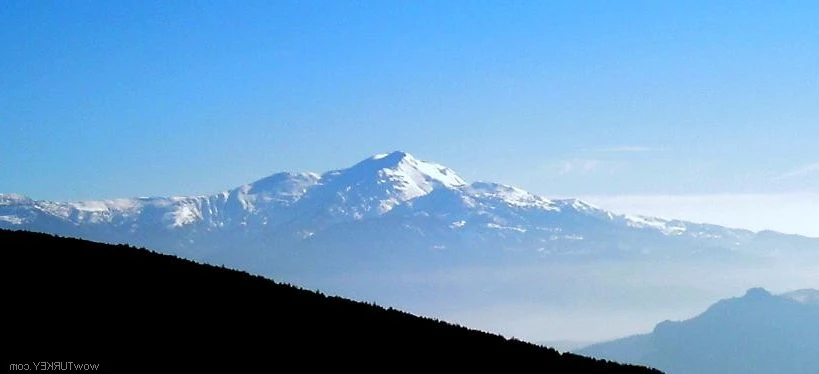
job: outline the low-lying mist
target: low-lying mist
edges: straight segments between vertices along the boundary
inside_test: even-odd
[[[819,274],[815,270],[815,258],[810,261],[773,260],[762,263],[731,264],[686,262],[648,262],[534,263],[529,265],[494,267],[463,267],[445,271],[397,272],[393,270],[373,271],[321,276],[314,275],[288,280],[303,287],[392,307],[534,342],[563,340],[595,342],[651,331],[656,324],[665,320],[681,320],[693,317],[720,299],[742,295],[748,288],[763,287],[774,293],[819,286]]]

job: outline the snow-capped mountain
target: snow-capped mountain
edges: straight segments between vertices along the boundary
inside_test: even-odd
[[[468,261],[473,254],[500,260],[511,256],[524,259],[551,258],[615,258],[636,256],[669,258],[708,256],[734,257],[767,255],[783,251],[819,252],[819,239],[727,228],[659,218],[614,214],[579,200],[551,200],[511,186],[486,182],[468,183],[446,166],[420,160],[402,151],[372,156],[350,167],[323,173],[278,173],[252,183],[209,196],[140,198],[79,202],[38,201],[16,194],[0,195],[0,228],[32,230],[114,243],[129,243],[204,261],[215,261],[245,267],[261,266],[266,261],[291,261],[294,256],[309,262],[352,262],[388,256],[394,260],[427,262],[430,256]]]

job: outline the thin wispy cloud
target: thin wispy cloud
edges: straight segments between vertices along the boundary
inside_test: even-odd
[[[594,148],[588,148],[579,152],[578,157],[567,158],[550,165],[551,170],[562,176],[566,175],[615,174],[623,168],[626,163],[616,154],[653,152],[662,151],[663,149],[654,147],[644,146],[612,146],[614,147]]]
[[[649,152],[653,152],[660,151],[663,149],[653,147],[641,146],[617,146],[615,147],[611,147],[599,148],[594,150],[595,152],[608,153],[626,153]]]
[[[591,159],[575,159],[573,160],[565,160],[560,163],[559,172],[557,172],[561,175],[571,174],[574,173],[587,174],[593,172],[599,168],[602,162],[603,161]]]
[[[619,168],[619,164],[611,161],[596,159],[571,159],[560,161],[557,166],[557,171],[559,175],[577,174],[582,175],[586,175],[594,173],[614,173]]]
[[[813,175],[819,175],[819,162],[805,165],[790,171],[782,174],[776,177],[775,180],[784,180],[789,179],[802,178]]]

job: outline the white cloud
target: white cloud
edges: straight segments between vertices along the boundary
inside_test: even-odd
[[[565,160],[561,162],[559,173],[562,175],[573,173],[577,173],[586,174],[594,171],[598,169],[603,161],[598,160],[588,159],[575,159],[573,160]]]
[[[805,165],[785,173],[780,175],[774,179],[781,180],[799,178],[807,177],[807,176],[815,174],[819,174],[819,162],[816,163]]]
[[[769,230],[815,237],[819,237],[819,225],[816,220],[816,215],[819,211],[819,193],[808,192],[806,193],[774,194],[724,194],[702,195],[636,195],[614,196],[586,196],[580,198],[605,209],[620,213],[637,214],[715,224],[758,231]]]
[[[619,170],[620,164],[615,162],[605,160],[593,159],[571,159],[560,161],[557,165],[557,171],[558,175],[576,174],[584,175],[594,173],[606,173],[611,174]]]
[[[651,147],[641,146],[619,146],[615,147],[600,148],[595,150],[596,152],[613,153],[623,153],[644,152],[649,152],[658,151],[661,149]]]

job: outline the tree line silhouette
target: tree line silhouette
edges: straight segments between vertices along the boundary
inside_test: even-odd
[[[5,356],[13,362],[44,361],[98,362],[101,369],[116,372],[217,370],[278,372],[351,369],[368,372],[416,370],[468,369],[529,370],[547,373],[602,372],[609,373],[660,373],[652,369],[592,359],[485,332],[368,303],[325,295],[221,266],[203,264],[126,245],[111,245],[32,232],[0,230],[0,243],[4,281],[5,338],[12,345]]]

